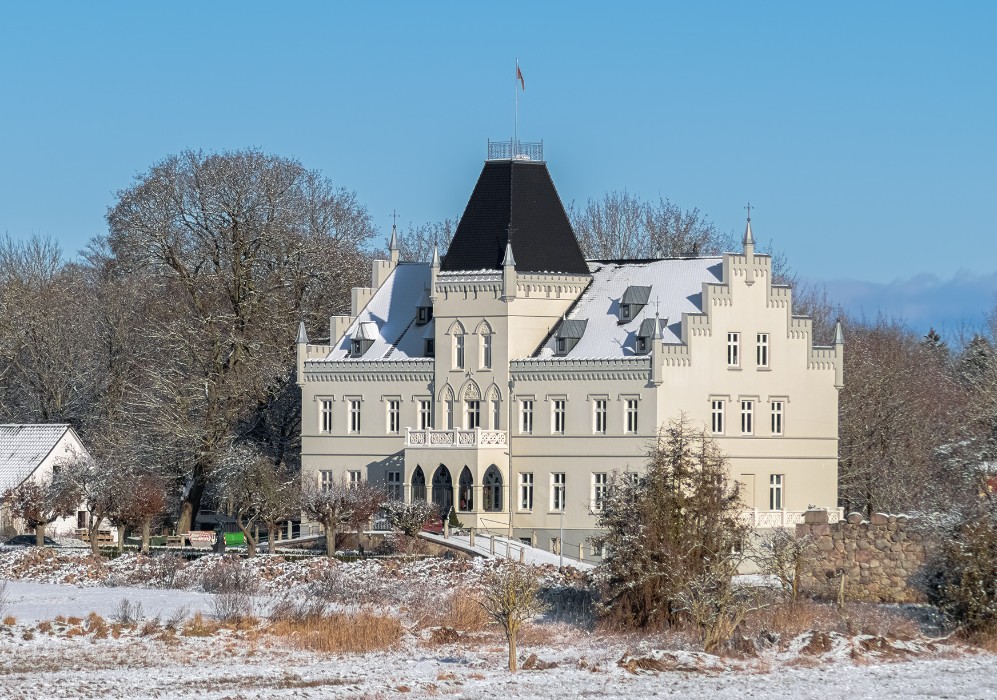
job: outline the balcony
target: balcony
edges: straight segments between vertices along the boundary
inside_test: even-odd
[[[741,519],[755,529],[768,529],[782,527],[790,527],[804,523],[804,518],[806,511],[788,511],[784,510],[772,511],[746,510],[741,513]],[[843,509],[828,509],[828,523],[835,523],[844,520]]]
[[[506,449],[508,445],[506,431],[496,430],[485,430],[480,428],[440,430],[432,429],[416,429],[408,428],[406,431],[405,448],[429,448],[433,449],[446,448],[495,448]]]

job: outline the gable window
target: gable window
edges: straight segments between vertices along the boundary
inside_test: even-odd
[[[625,323],[635,318],[647,304],[650,298],[651,286],[630,286],[625,291],[620,300],[620,322]]]
[[[464,369],[465,363],[464,353],[465,349],[465,336],[462,334],[454,335],[454,346],[453,367],[456,369]]]
[[[756,363],[759,368],[769,368],[769,333],[757,333],[756,358]]]
[[[348,399],[348,424],[350,433],[360,433],[361,429],[361,399]]]
[[[727,334],[727,361],[728,367],[740,367],[740,355],[739,351],[740,341],[740,333],[736,332],[731,332]]]
[[[469,400],[465,402],[465,429],[472,429],[479,428],[481,424],[481,402],[478,400]]]
[[[624,418],[625,432],[631,434],[636,434],[638,430],[638,400],[634,398],[625,399],[624,406]]]
[[[386,402],[387,419],[387,423],[386,427],[389,434],[396,434],[400,432],[400,400],[396,399],[391,399]]]
[[[771,401],[771,431],[773,435],[783,435],[784,427],[784,400]]]
[[[608,488],[608,473],[592,473],[591,507],[593,511],[598,512],[602,511],[604,507]]]
[[[741,400],[741,433],[745,435],[749,435],[753,434],[753,424],[754,402],[753,400]]]
[[[713,434],[723,434],[725,429],[725,409],[726,401],[722,399],[715,399],[711,401],[711,429]]]
[[[524,434],[531,434],[533,431],[533,411],[534,403],[533,399],[524,399],[520,401],[520,432]]]
[[[402,475],[401,471],[388,471],[386,477],[386,494],[389,500],[403,500]]]
[[[492,346],[493,336],[490,334],[485,334],[481,336],[481,369],[490,369],[492,366]]]
[[[331,433],[333,424],[332,418],[333,410],[333,402],[329,399],[324,399],[320,401],[320,432],[325,433]]]
[[[432,408],[432,401],[428,399],[423,399],[418,401],[418,425],[419,429],[423,430],[432,428],[432,417],[433,413]]]
[[[555,354],[559,356],[563,356],[570,352],[577,345],[584,333],[587,325],[587,320],[569,319],[563,319],[559,325],[555,335]]]
[[[560,511],[564,509],[565,505],[566,483],[566,474],[563,472],[556,472],[551,474],[551,511]]]
[[[555,399],[552,403],[552,432],[558,434],[563,434],[565,431],[566,399]]]
[[[529,511],[533,511],[534,493],[534,476],[532,472],[521,472],[519,476],[520,488],[520,510]]]
[[[784,509],[784,474],[770,474],[770,487],[769,494],[770,498],[769,509],[775,511]]]
[[[597,434],[605,434],[607,430],[607,399],[596,399],[593,403],[593,431]]]

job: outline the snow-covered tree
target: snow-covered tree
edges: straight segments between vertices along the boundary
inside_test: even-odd
[[[75,513],[80,501],[80,494],[72,482],[64,478],[60,472],[48,479],[41,482],[29,480],[5,492],[2,498],[3,503],[10,508],[13,515],[25,521],[26,525],[35,531],[37,547],[44,546],[46,527],[60,517],[67,517]]]
[[[438,514],[438,508],[436,504],[422,500],[414,499],[409,503],[399,500],[392,500],[384,504],[384,509],[392,526],[404,533],[408,538],[408,553],[412,552],[414,539],[429,520]]]
[[[522,623],[542,613],[545,607],[538,597],[540,587],[539,578],[530,567],[509,560],[499,564],[498,568],[487,573],[483,578],[479,595],[479,602],[491,619],[502,628],[507,640],[508,650],[508,667],[511,672],[517,672],[517,640]]]

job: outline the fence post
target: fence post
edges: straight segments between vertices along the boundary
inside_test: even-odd
[[[509,559],[511,558],[511,543],[507,538],[506,543],[506,558]]]
[[[519,550],[519,563],[521,564],[525,563],[525,547],[521,546]]]
[[[475,530],[473,527],[469,529],[469,543],[471,547],[475,547]]]
[[[581,543],[580,542],[578,546],[579,550],[579,555],[578,557],[579,561],[583,561],[584,559],[583,544]]]
[[[494,535],[490,535],[490,554],[493,555],[495,554],[495,537]]]

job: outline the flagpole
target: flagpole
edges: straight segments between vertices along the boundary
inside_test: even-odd
[[[513,157],[515,157],[515,152],[518,148],[518,103],[519,81],[519,75],[518,56],[516,59],[516,72],[514,75],[515,109],[514,143],[513,146]]]

